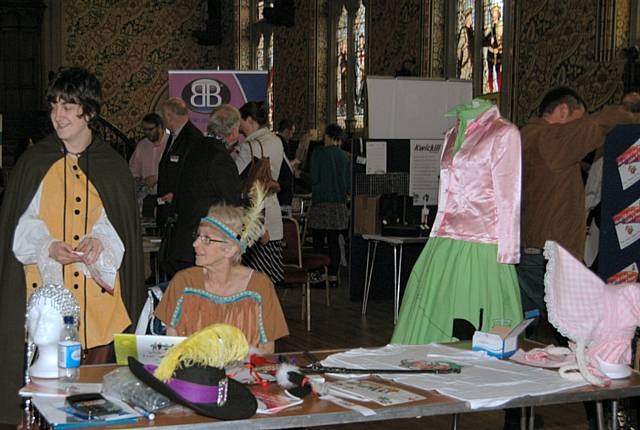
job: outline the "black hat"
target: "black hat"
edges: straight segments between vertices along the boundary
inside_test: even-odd
[[[245,419],[254,415],[257,408],[257,401],[249,389],[244,385],[228,377],[223,365],[244,358],[248,349],[244,336],[239,329],[225,324],[216,324],[194,334],[169,350],[158,366],[144,365],[131,356],[128,360],[128,365],[132,373],[145,384],[177,403],[187,406],[202,415],[223,420]],[[244,345],[237,344],[243,341]]]

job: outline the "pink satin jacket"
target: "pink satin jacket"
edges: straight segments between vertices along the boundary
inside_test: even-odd
[[[441,157],[438,211],[431,234],[432,237],[443,237],[472,242],[498,244],[497,262],[501,263],[518,264],[520,257],[520,213],[521,191],[521,143],[519,129],[501,116],[497,108],[493,106],[467,125],[463,144],[454,156],[453,149],[457,131],[457,125],[446,134]]]

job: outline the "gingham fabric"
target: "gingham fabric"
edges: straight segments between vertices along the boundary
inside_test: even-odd
[[[549,260],[545,277],[545,297],[550,322],[557,328],[560,333],[576,343],[585,345],[587,364],[595,368],[599,367],[595,359],[596,355],[602,360],[612,364],[629,364],[631,359],[631,344],[636,326],[640,326],[640,283],[617,284],[606,284],[566,250],[553,241],[546,241],[544,255]]]

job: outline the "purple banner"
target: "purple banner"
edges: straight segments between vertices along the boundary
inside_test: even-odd
[[[169,96],[183,98],[189,109],[189,115],[191,122],[206,134],[207,118],[214,109],[222,104],[231,104],[239,108],[248,101],[265,101],[266,97],[267,71],[169,71]]]

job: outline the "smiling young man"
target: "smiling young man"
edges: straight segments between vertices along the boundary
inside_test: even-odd
[[[12,171],[0,214],[0,335],[0,367],[3,371],[0,377],[0,422],[16,423],[20,412],[17,392],[22,383],[24,371],[24,320],[26,299],[40,287],[50,284],[64,285],[75,297],[81,307],[80,338],[86,353],[86,362],[102,362],[109,357],[113,334],[125,330],[137,315],[142,299],[143,276],[141,234],[137,211],[133,178],[126,163],[92,128],[102,105],[100,84],[94,75],[79,67],[60,70],[51,82],[47,92],[51,113],[50,118],[55,132],[34,145],[22,156]]]

